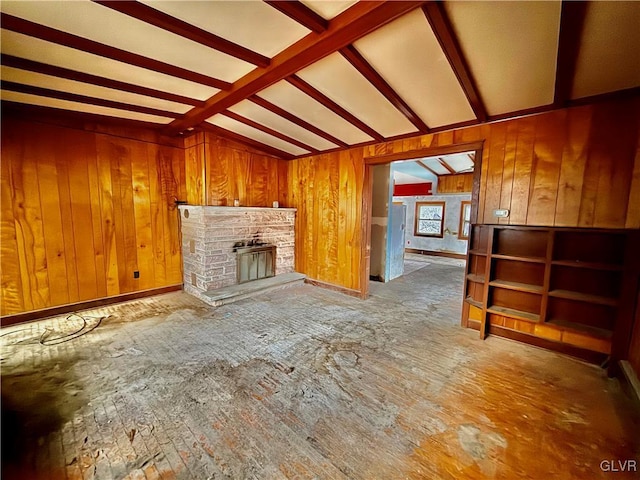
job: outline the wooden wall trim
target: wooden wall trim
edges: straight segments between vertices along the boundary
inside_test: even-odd
[[[445,155],[459,153],[469,151],[477,151],[483,147],[484,141],[477,141],[473,142],[449,144],[449,145],[432,146],[410,150],[378,155],[375,154],[364,157],[365,163],[373,165],[389,163],[398,160],[408,160],[418,158]],[[480,158],[476,155],[476,159]]]
[[[627,395],[635,401],[636,405],[640,406],[640,379],[637,375],[635,370],[629,361],[623,360],[620,363],[620,370],[623,374],[617,377],[621,379],[623,390],[629,393]]]
[[[405,252],[410,253],[429,256],[435,256],[451,258],[466,260],[467,256],[466,254],[462,254],[451,252],[442,251],[420,250],[422,249],[405,248]]]
[[[521,332],[513,330],[497,325],[490,325],[490,335],[497,336],[529,344],[538,347],[559,352],[560,353],[583,359],[588,362],[602,366],[607,359],[607,354],[592,351],[563,343],[557,342]]]
[[[369,294],[370,261],[371,253],[371,231],[372,213],[373,191],[373,177],[372,166],[365,164],[364,173],[364,177],[362,195],[362,199],[361,238],[361,252],[360,257],[361,261],[360,280],[360,296],[364,299],[368,298]]]
[[[341,286],[313,279],[307,277],[304,282],[311,285],[329,290],[334,291],[358,298],[362,298],[362,294],[360,291],[351,289]]]
[[[176,291],[182,290],[183,284],[177,284],[168,286],[129,293],[92,300],[63,305],[44,309],[34,310],[28,312],[3,316],[0,317],[0,328],[20,323],[40,320],[46,318],[60,315],[99,307],[109,305],[151,296],[159,295]]]

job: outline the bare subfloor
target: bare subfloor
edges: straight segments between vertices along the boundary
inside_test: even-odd
[[[370,300],[363,301],[311,286],[292,288],[215,309],[180,292],[99,309],[73,316],[2,329],[2,438],[4,478],[99,479],[190,478],[199,479],[244,478],[463,479],[592,479],[612,477],[601,469],[601,461],[640,459],[640,419],[614,379],[608,379],[601,369],[564,356],[498,338],[480,341],[477,332],[459,328],[462,270],[459,262],[410,258],[411,273],[388,284],[372,284]],[[636,478],[637,473],[620,473],[615,478]]]

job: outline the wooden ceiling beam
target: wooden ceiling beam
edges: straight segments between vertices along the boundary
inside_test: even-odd
[[[437,173],[428,166],[425,164],[420,160],[416,160],[416,163],[437,177],[439,176]]]
[[[321,33],[327,30],[328,26],[328,21],[309,8],[307,6],[296,0],[286,0],[288,1],[278,0],[274,1],[268,0],[263,1],[295,21],[312,31],[317,33]]]
[[[204,122],[198,126],[200,129],[209,131],[219,136],[242,143],[246,145],[261,151],[269,155],[286,160],[290,160],[295,157],[291,154],[262,143],[250,138],[215,125],[205,122]]]
[[[263,132],[308,151],[315,154],[319,152],[318,150],[304,143],[261,124],[243,116],[228,110],[221,112],[221,114]]]
[[[350,146],[341,140],[333,136],[289,112],[256,95],[252,95],[248,100],[266,109],[311,132],[322,138],[331,142],[341,147],[346,148]]]
[[[328,30],[319,34],[311,33],[275,56],[268,67],[254,70],[235,82],[230,91],[222,91],[208,99],[205,107],[198,107],[191,110],[184,119],[173,121],[164,133],[174,135],[188,128],[199,124],[208,118],[227,109],[242,100],[247,98],[346,46],[369,33],[420,6],[423,2],[394,1],[368,2],[357,3],[330,21]]]
[[[202,106],[205,102],[200,100],[154,89],[102,77],[57,66],[47,64],[5,54],[0,54],[0,64],[18,69],[34,72],[75,81],[146,96],[183,104],[195,106]]]
[[[481,122],[487,121],[487,112],[467,63],[465,59],[458,41],[454,34],[453,28],[441,2],[429,1],[421,7],[444,53],[462,88],[477,119]]]
[[[475,155],[477,154],[473,153],[469,153],[467,154],[470,159],[475,166]]]
[[[384,137],[372,128],[322,93],[296,75],[293,75],[285,79],[291,84],[320,103],[331,111],[356,127],[378,141],[384,141]]]
[[[183,114],[120,102],[77,94],[35,86],[6,81],[2,81],[0,84],[1,89],[10,91],[75,102],[100,106],[129,111],[171,118],[181,118]]]
[[[356,49],[352,44],[340,50],[340,52],[343,56],[362,75],[399,111],[422,133],[429,133],[429,128],[415,112],[411,108],[384,79],[366,60]]]
[[[456,170],[451,167],[442,157],[438,157],[438,162],[451,174],[455,174],[457,173]]]
[[[16,17],[2,12],[0,18],[2,28],[50,42],[121,62],[197,83],[224,90],[232,88],[230,83],[147,57],[126,51],[91,40]]]
[[[270,59],[256,52],[227,40],[212,33],[181,20],[142,3],[135,1],[92,0],[93,2],[121,13],[211,48],[257,66],[264,67],[270,65]]]
[[[559,34],[554,96],[554,100],[553,104],[555,108],[562,108],[567,106],[571,96],[579,51],[581,43],[581,37],[588,6],[588,2],[563,0],[561,8],[560,25]]]

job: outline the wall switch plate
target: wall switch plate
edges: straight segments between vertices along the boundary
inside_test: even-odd
[[[507,209],[497,209],[495,210],[494,211],[494,216],[502,218],[510,217],[509,216],[510,211]]]
[[[133,277],[135,278],[139,278],[140,276],[140,275],[139,271],[134,271],[133,273]]]

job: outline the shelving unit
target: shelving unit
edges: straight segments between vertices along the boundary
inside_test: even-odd
[[[543,227],[525,227],[501,225],[473,225],[470,238],[463,307],[463,325],[480,330],[482,339],[491,333],[566,352],[596,361],[603,361],[609,356],[614,360],[618,352],[622,352],[629,337],[634,305],[634,294],[637,290],[639,274],[640,231]]]

